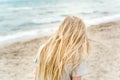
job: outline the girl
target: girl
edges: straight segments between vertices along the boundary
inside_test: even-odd
[[[40,48],[38,52],[38,57],[37,55],[36,62],[38,63],[36,73],[35,80],[81,80],[81,77],[87,73],[86,61],[89,51],[90,47],[89,46],[89,42],[88,38],[86,34],[86,28],[82,20],[76,17],[72,16],[68,16],[63,22],[53,36],[52,35],[46,44],[45,44],[41,47]]]

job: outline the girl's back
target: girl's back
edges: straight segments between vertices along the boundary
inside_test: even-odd
[[[62,80],[72,80],[72,77],[79,77],[84,75],[87,74],[87,65],[85,60],[83,60],[80,64],[77,70],[76,71],[78,72],[74,73],[76,72],[71,72],[67,75],[66,73],[70,70],[70,66],[72,66],[68,64],[67,66],[66,64],[66,66],[63,73],[62,78]],[[38,50],[37,54],[35,58],[35,62],[37,66],[38,66],[39,61],[38,63],[39,59],[40,53],[42,49],[45,45],[46,44],[44,44],[40,46]]]

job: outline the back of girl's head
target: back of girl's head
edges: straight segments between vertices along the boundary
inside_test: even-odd
[[[69,63],[71,66],[70,71],[67,71],[69,72],[65,74],[69,74],[72,70],[76,69],[79,64],[80,64],[81,60],[85,58],[86,57],[88,52],[89,52],[89,42],[86,33],[86,28],[84,22],[80,19],[76,17],[72,16],[68,16],[59,27],[59,28],[55,33],[50,39],[46,45],[42,50],[39,59],[40,57],[39,66],[38,77],[39,79],[37,80],[48,80],[48,76],[49,78],[49,80],[61,80],[62,76],[65,66],[67,66]],[[77,62],[79,63],[74,63]]]

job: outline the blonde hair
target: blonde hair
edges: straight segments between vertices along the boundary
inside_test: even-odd
[[[69,71],[65,74],[68,74],[73,71],[77,69],[78,65],[80,64],[82,59],[86,58],[89,52],[89,43],[88,38],[86,34],[86,29],[85,25],[82,20],[76,17],[72,16],[68,16],[63,22],[60,26],[58,30],[53,35],[48,42],[43,48],[40,54],[39,59],[39,64],[38,69],[37,80],[61,80],[62,78],[62,76],[65,66],[69,64],[71,65],[70,71]],[[76,62],[78,63],[75,63]]]

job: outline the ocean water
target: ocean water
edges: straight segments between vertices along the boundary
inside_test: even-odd
[[[52,27],[53,28],[57,26],[66,16],[70,15],[74,15],[79,17],[85,20],[89,20],[103,17],[107,16],[118,15],[120,14],[120,0],[0,0],[0,42],[3,41],[15,38],[16,37],[20,36],[20,37],[31,34],[31,36],[35,36],[35,34],[39,33],[39,35],[46,33],[47,33],[48,29]],[[45,28],[44,29],[46,28],[46,32],[41,29]],[[41,32],[41,30],[44,31],[42,32]]]

